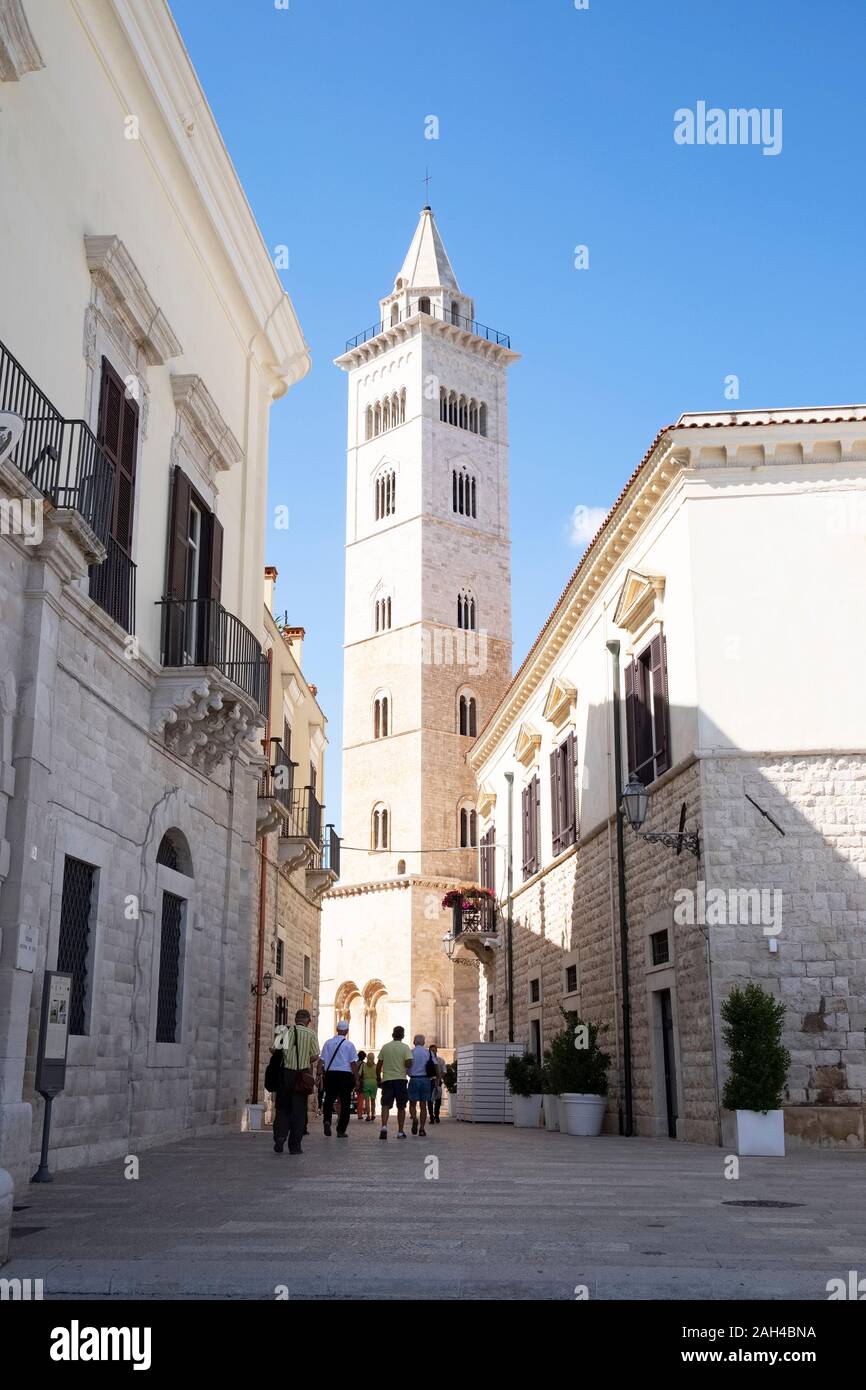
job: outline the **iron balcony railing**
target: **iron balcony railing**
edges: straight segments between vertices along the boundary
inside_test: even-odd
[[[135,629],[136,567],[131,558],[114,538],[109,537],[107,543],[107,554],[104,562],[89,568],[89,594],[103,610],[131,636]]]
[[[341,840],[332,824],[325,825],[323,838],[320,867],[324,870],[331,872],[337,880],[340,876],[340,858]]]
[[[347,352],[376,337],[388,328],[415,316],[420,312],[427,313],[430,317],[462,329],[496,344],[510,348],[510,336],[492,328],[476,320],[470,319],[432,303],[429,309],[421,311],[415,306],[408,311],[400,311],[395,319],[382,320],[346,342]]]
[[[471,934],[476,935],[482,934],[487,935],[496,934],[498,927],[498,906],[495,900],[491,898],[472,899],[465,897],[462,902],[455,903],[452,908],[452,931],[454,937]]]
[[[295,788],[292,792],[288,819],[283,828],[282,832],[285,837],[310,841],[317,846],[321,846],[322,808],[311,786]]]
[[[271,765],[262,773],[260,796],[278,801],[287,814],[291,815],[294,790],[294,780],[295,770],[298,765],[289,758],[281,746],[277,745],[273,751]]]
[[[64,419],[4,345],[0,342],[0,410],[19,416],[24,426],[22,435],[9,457],[11,461],[56,507],[74,510],[80,515],[104,545],[108,541],[114,485],[114,465],[84,421]]]
[[[161,662],[165,668],[181,668],[189,666],[214,666],[254,701],[263,714],[268,706],[269,665],[255,636],[240,620],[230,613],[215,599],[183,599],[165,598],[157,603],[162,609],[161,640]]]

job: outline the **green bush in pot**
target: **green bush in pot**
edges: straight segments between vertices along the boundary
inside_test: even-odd
[[[582,1022],[577,1012],[559,1009],[565,1024],[554,1037],[545,1053],[544,1070],[550,1093],[557,1095],[570,1094],[606,1095],[608,1091],[608,1071],[611,1060],[610,1055],[602,1050],[598,1040],[604,1026]],[[585,1029],[586,1047],[577,1047],[576,1042],[580,1039],[577,1029]]]

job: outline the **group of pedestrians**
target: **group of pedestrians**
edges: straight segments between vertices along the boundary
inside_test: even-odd
[[[412,1135],[424,1137],[427,1123],[439,1123],[445,1067],[434,1044],[426,1045],[424,1034],[416,1034],[412,1048],[404,1041],[405,1029],[395,1026],[391,1040],[380,1049],[378,1060],[372,1052],[358,1052],[349,1038],[349,1021],[338,1021],[335,1034],[320,1048],[307,1010],[297,1011],[294,1024],[278,1027],[264,1085],[275,1095],[274,1150],[281,1154],[287,1142],[289,1154],[301,1154],[303,1137],[308,1131],[309,1098],[316,1089],[325,1137],[331,1137],[336,1122],[336,1137],[348,1138],[352,1096],[354,1092],[358,1119],[374,1124],[377,1093],[381,1090],[380,1141],[388,1138],[391,1108],[396,1110],[397,1138],[406,1140],[405,1117],[408,1104]]]

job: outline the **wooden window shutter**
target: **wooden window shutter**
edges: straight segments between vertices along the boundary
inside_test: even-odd
[[[540,779],[537,774],[533,779],[530,787],[532,796],[532,853],[533,871],[537,871],[541,863],[540,850],[540,800],[541,796],[540,785]]]
[[[639,675],[636,661],[632,660],[625,668],[625,690],[627,749],[628,781],[633,779],[638,759],[637,746],[638,695],[637,688]]]
[[[558,854],[562,824],[561,769],[559,749],[555,749],[550,755],[550,781],[551,803],[552,835],[553,853]]]
[[[562,849],[576,842],[576,795],[575,788],[576,766],[576,741],[573,731],[568,736],[564,745],[564,755],[561,779],[563,799]]]
[[[659,776],[671,767],[670,731],[666,652],[666,640],[662,634],[654,638],[650,645],[650,672],[652,681],[653,703],[653,728],[655,751],[655,777]]]
[[[115,470],[111,518],[111,536],[127,553],[131,553],[139,413],[136,401],[127,397],[124,383],[107,359],[102,358],[98,424],[98,440],[110,458]]]
[[[170,601],[164,609],[164,662],[170,666],[183,665],[183,647],[185,627],[185,611],[182,605],[186,595],[190,505],[192,491],[190,481],[179,467],[175,467],[172,477],[167,554],[165,599]]]
[[[210,514],[209,518],[210,534],[210,556],[208,597],[221,604],[221,588],[223,545],[223,527],[214,514]]]
[[[530,787],[526,786],[522,792],[522,850],[523,872],[524,878],[528,877],[530,872],[531,853],[530,832],[530,816],[529,812],[530,802]]]

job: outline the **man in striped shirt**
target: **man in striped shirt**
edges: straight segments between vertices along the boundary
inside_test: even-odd
[[[273,1129],[275,1152],[282,1153],[287,1137],[289,1154],[301,1154],[301,1143],[306,1127],[308,1103],[308,1094],[294,1090],[296,1077],[300,1072],[310,1071],[320,1052],[318,1039],[310,1027],[311,1017],[309,1011],[302,1009],[296,1012],[294,1025],[281,1025],[276,1031],[273,1047],[283,1052],[284,1083],[276,1093],[276,1109]]]

